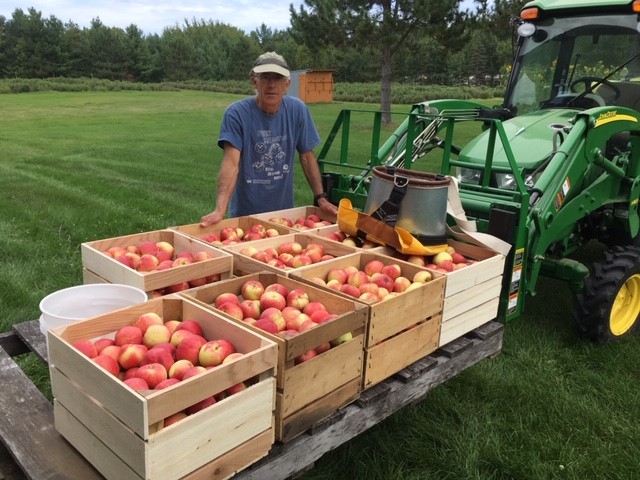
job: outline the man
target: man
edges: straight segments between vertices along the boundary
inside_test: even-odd
[[[206,226],[220,222],[228,209],[229,217],[236,217],[290,208],[294,206],[293,182],[294,152],[298,152],[304,174],[314,194],[314,199],[322,210],[337,215],[337,208],[329,202],[322,186],[319,167],[313,150],[321,141],[308,109],[301,100],[285,95],[290,85],[290,70],[284,58],[274,52],[268,52],[258,57],[251,72],[250,78],[257,96],[238,101],[230,105],[224,113],[218,143],[224,152],[218,179],[216,206],[215,210],[201,218],[201,225]]]

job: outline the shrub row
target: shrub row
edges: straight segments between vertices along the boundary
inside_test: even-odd
[[[198,90],[233,94],[252,95],[252,87],[248,81],[194,81],[151,83],[139,83],[90,78],[69,78],[25,79],[17,78],[15,79],[0,79],[0,94],[36,92],[45,91],[77,92],[84,91],[119,91],[123,90],[156,91]],[[423,101],[443,98],[482,99],[501,97],[504,92],[502,87],[484,87],[405,84],[395,83],[392,88],[392,104],[411,104]],[[334,88],[334,100],[342,102],[375,103],[380,102],[380,83],[335,83]]]

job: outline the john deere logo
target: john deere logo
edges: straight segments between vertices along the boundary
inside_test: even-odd
[[[636,123],[639,122],[637,118],[631,115],[622,114],[618,114],[617,110],[613,110],[607,112],[601,113],[595,123],[595,128],[606,124],[611,122],[620,121],[628,121]]]

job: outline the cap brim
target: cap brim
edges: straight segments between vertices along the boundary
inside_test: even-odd
[[[285,68],[275,64],[264,64],[253,67],[253,72],[257,74],[264,73],[276,73],[286,77],[290,77],[290,71]]]

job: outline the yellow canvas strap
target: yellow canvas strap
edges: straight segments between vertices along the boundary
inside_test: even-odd
[[[353,209],[351,201],[347,198],[340,199],[338,210],[338,226],[341,231],[353,237],[370,241],[374,243],[392,248],[401,253],[408,255],[415,255],[430,256],[446,250],[448,244],[424,246],[408,231],[399,227],[393,227],[368,215]]]

